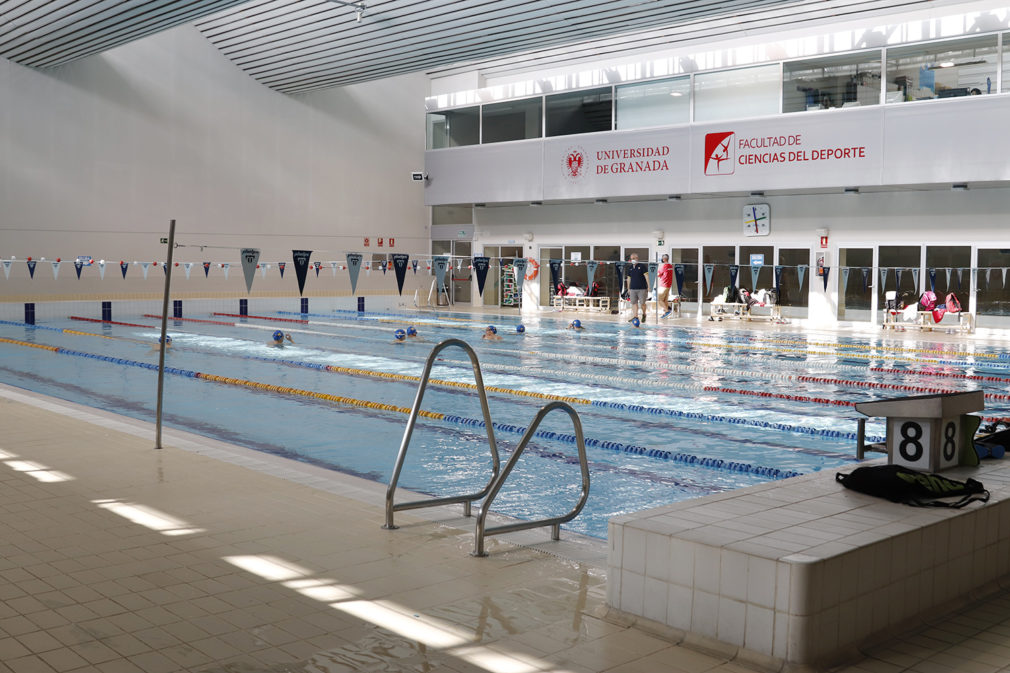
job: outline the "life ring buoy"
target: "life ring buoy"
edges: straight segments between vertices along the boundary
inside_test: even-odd
[[[538,262],[532,258],[527,258],[527,269],[525,275],[525,280],[530,281],[535,279],[538,275],[540,266]]]

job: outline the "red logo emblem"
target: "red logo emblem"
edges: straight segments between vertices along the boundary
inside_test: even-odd
[[[370,241],[368,237],[364,237],[363,241],[364,247],[369,247]]]
[[[735,173],[735,132],[730,132],[706,133],[705,141],[704,175],[727,175]]]
[[[380,237],[378,238],[377,239],[377,243],[378,247],[383,247],[383,239],[384,238]]]
[[[573,147],[568,149],[565,155],[563,165],[563,171],[566,178],[571,179],[577,179],[582,177],[587,174],[588,168],[584,150],[580,147]]]

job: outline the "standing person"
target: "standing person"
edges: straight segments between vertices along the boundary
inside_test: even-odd
[[[669,301],[669,294],[672,286],[673,274],[673,267],[669,262],[669,255],[663,254],[661,258],[661,263],[658,270],[658,279],[657,302],[663,307],[664,313],[659,317],[666,318],[672,313],[672,307]]]
[[[637,317],[639,304],[641,307],[641,323],[646,321],[646,303],[648,292],[648,269],[646,264],[639,262],[638,253],[631,253],[629,262],[625,269],[629,292],[629,298],[633,312],[632,319]]]

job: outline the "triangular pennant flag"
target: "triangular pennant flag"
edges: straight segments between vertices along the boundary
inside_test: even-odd
[[[990,285],[990,276],[991,268],[986,268],[985,275],[984,274],[986,288],[984,289],[989,289]]]
[[[209,276],[209,270],[211,266],[211,262],[204,262],[202,263],[205,274],[205,278]]]
[[[252,248],[243,248],[240,252],[240,259],[247,289],[247,293],[250,293],[260,255],[260,250]]]
[[[731,264],[729,267],[729,272],[730,288],[732,289],[737,287],[737,280],[739,269],[739,265]]]
[[[418,262],[417,260],[412,260],[411,263],[412,270],[415,276],[417,272]]]
[[[1008,268],[1004,267],[1001,269],[1002,273],[1002,279],[1001,277],[1002,287],[1005,288],[1006,286],[1006,279],[1007,269]]]
[[[886,267],[881,267],[879,271],[880,273],[881,282],[880,291],[882,292],[886,290],[888,270]]]
[[[676,280],[678,297],[683,295],[683,286],[685,278],[685,268],[684,264],[674,264],[674,275]]]
[[[594,282],[594,276],[599,264],[599,262],[595,260],[586,260],[587,280],[587,289],[586,287],[587,294],[590,292]]]
[[[560,259],[551,259],[549,263],[551,278],[551,293],[552,295],[556,293],[561,277],[561,267],[564,261]]]
[[[356,286],[362,262],[362,255],[358,253],[346,253],[346,260],[349,273],[349,277],[351,285],[352,294],[356,293]]]
[[[473,269],[476,276],[478,288],[478,293],[482,298],[485,283],[490,263],[490,258],[485,256],[473,257]],[[403,283],[401,282],[398,269],[398,282]]]
[[[456,269],[457,271],[461,270],[462,260],[461,258],[456,260]]]
[[[615,264],[615,271],[617,280],[618,294],[620,294],[623,292],[624,284],[624,276],[625,268],[627,263],[623,261],[616,261]]]
[[[150,263],[146,262],[141,262],[140,264],[142,269],[142,273],[145,280],[146,278],[147,280]]]
[[[58,275],[60,268],[61,261],[55,261],[51,263],[53,271],[54,280],[58,279]]]
[[[81,274],[83,267],[83,263],[79,261],[75,261],[74,264],[75,269],[78,280],[80,279]]]
[[[6,280],[9,279],[10,272],[12,261],[8,260],[3,260],[2,264]],[[79,276],[79,271],[78,274]]]
[[[322,265],[321,262],[318,261],[313,264],[316,275],[317,279]]]
[[[445,285],[445,277],[449,264],[449,260],[448,256],[437,256],[433,258],[433,263],[436,279],[436,284],[439,292]]]
[[[129,264],[124,261],[121,260],[120,265],[122,275],[123,279],[125,279]]]
[[[757,288],[758,279],[761,269],[761,265],[751,265],[750,269],[752,281],[751,285],[751,289],[754,290]]]
[[[521,297],[528,262],[526,258],[514,258],[512,263],[517,287],[517,293],[521,299]]]
[[[917,297],[919,293],[919,273],[918,269],[908,269],[911,275],[913,280],[914,290]]]
[[[364,265],[364,267],[366,272],[366,276],[370,276],[371,268],[371,263],[367,261]]]
[[[896,290],[900,292],[901,288],[901,283],[904,269],[900,268],[895,268],[896,286]]]
[[[842,294],[844,295],[847,289],[847,285],[849,277],[850,271],[850,267],[842,267],[841,269],[842,287]]]
[[[34,274],[37,262],[31,259],[27,260],[27,265],[30,275],[33,280]]]
[[[384,276],[387,270],[387,262],[385,261],[381,261],[380,263],[380,267],[383,273]],[[457,269],[459,268],[457,265]]]
[[[935,292],[936,270],[935,268],[928,268],[928,274],[930,287],[930,291]]]
[[[306,279],[309,266],[310,258],[312,251],[308,250],[292,250],[293,263],[295,267],[296,276],[299,289],[299,294],[302,295]]]
[[[284,277],[284,273],[286,266],[286,262],[281,261],[277,263],[278,268],[281,279],[282,278]]]
[[[945,287],[949,292],[951,285],[951,277],[952,269],[948,267],[949,268],[945,268],[946,279],[946,283]]]
[[[183,265],[185,276],[187,280],[190,278],[190,275],[193,264],[192,262],[184,262]]]
[[[866,267],[862,267],[861,270],[863,289],[864,294],[868,288],[868,284],[869,276],[870,269]]]
[[[706,294],[712,290],[712,281],[714,270],[714,264],[704,264],[704,282],[703,293]]]
[[[805,275],[810,265],[797,265],[797,271],[799,284],[799,288],[802,289],[805,279]]]
[[[223,275],[227,281],[228,277],[230,269],[230,263],[225,262],[220,265],[223,271]]]
[[[268,264],[264,264],[260,265],[257,265],[257,268],[259,268],[261,275],[262,278],[265,278],[268,270],[269,266]]]
[[[337,270],[338,264],[338,263],[334,261],[331,261],[330,264],[333,278],[334,276],[335,278]]]
[[[402,295],[402,290],[405,278],[405,275],[410,255],[402,253],[395,253],[391,255],[392,260],[391,260],[394,270],[399,294]],[[475,258],[475,261],[482,258]]]
[[[822,274],[823,288],[825,292],[827,290],[828,280],[830,271],[830,267],[824,266],[822,269]]]
[[[161,264],[161,268],[162,268],[165,275],[167,275],[168,267],[167,262],[162,262]],[[176,263],[176,266],[178,266],[178,263]]]
[[[784,265],[776,265],[774,268],[774,282],[776,291],[781,295],[781,286],[782,276],[784,269]]]
[[[648,270],[649,286],[650,290],[654,290],[656,288],[656,284],[658,275],[658,270],[659,264],[656,262],[648,262]]]
[[[963,269],[958,267],[957,272],[957,283],[958,291],[961,291],[962,287],[962,273]]]
[[[102,259],[98,264],[99,267],[100,279],[104,279],[106,264]]]
[[[978,287],[979,289],[979,269],[975,268],[970,270],[970,274],[974,276],[974,283],[977,289]]]

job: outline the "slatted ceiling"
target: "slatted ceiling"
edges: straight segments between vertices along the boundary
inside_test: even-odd
[[[51,67],[92,55],[175,26],[187,23],[241,3],[246,0],[1,0],[0,5],[0,56],[26,66]]]

